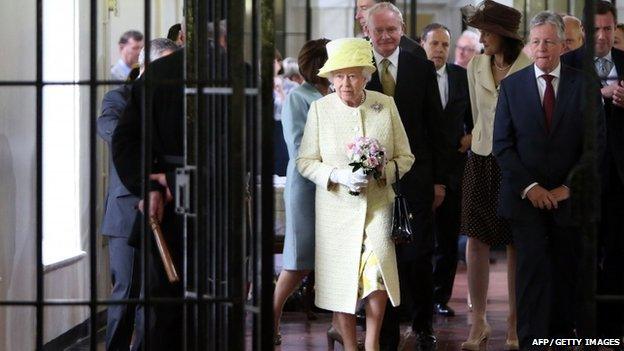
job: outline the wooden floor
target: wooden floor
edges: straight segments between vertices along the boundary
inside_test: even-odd
[[[446,318],[434,316],[434,328],[438,341],[438,351],[459,351],[461,343],[467,338],[469,329],[470,313],[467,306],[467,293],[466,270],[465,264],[460,263],[455,281],[452,299],[449,304],[457,312],[455,317]],[[317,314],[318,319],[311,322],[307,321],[304,313],[294,312],[284,312],[281,329],[282,337],[282,346],[275,349],[285,351],[320,350],[327,350],[326,331],[331,321],[331,314]],[[492,253],[497,259],[491,266],[488,303],[488,320],[493,329],[492,336],[483,350],[504,350],[506,327],[506,318],[508,309],[507,300],[506,262],[502,253]],[[88,338],[66,350],[76,351],[88,350]],[[413,338],[408,337],[402,344],[402,350],[411,350],[413,345]],[[104,350],[103,332],[99,336],[98,350]],[[409,328],[403,325],[404,336]],[[341,350],[340,345],[336,344],[336,349]],[[361,338],[363,332],[359,331]]]
[[[465,264],[460,263],[455,281],[452,299],[449,304],[456,312],[456,316],[448,318],[434,316],[434,328],[438,341],[438,351],[450,351],[461,350],[460,345],[468,337],[470,319],[471,315],[467,306],[467,292],[466,269]],[[331,321],[331,314],[318,314],[318,320],[310,322],[307,321],[303,313],[293,312],[285,312],[282,321],[281,331],[282,335],[282,346],[275,349],[284,351],[315,350],[327,350],[327,343],[325,333]],[[493,330],[491,338],[482,350],[503,350],[506,336],[506,321],[508,309],[508,301],[506,273],[506,262],[503,255],[497,255],[497,261],[490,266],[490,284],[488,300],[488,320]],[[404,350],[413,350],[413,338],[409,337],[402,344]],[[406,334],[409,326],[404,326],[402,335]],[[338,351],[340,346],[336,344]]]

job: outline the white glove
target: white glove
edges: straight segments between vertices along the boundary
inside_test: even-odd
[[[339,169],[335,168],[332,172],[330,176],[330,182],[341,184],[348,187],[352,192],[358,192],[362,189],[367,187],[368,183],[368,176],[364,172],[362,168],[357,171],[353,173],[349,168]]]

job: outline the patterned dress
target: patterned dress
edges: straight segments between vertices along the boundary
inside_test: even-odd
[[[358,299],[363,299],[373,292],[379,290],[386,290],[384,281],[377,256],[374,253],[370,242],[365,233],[364,241],[362,247],[362,253],[360,259],[359,275],[358,294]]]

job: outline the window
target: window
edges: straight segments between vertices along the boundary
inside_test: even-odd
[[[79,111],[80,91],[78,85],[48,85],[43,88],[43,150],[42,161],[43,183],[43,264],[48,266],[82,254],[80,247],[80,151],[80,124]],[[43,66],[43,82],[70,82],[77,81],[79,64],[78,45],[77,0],[48,0],[43,2]]]

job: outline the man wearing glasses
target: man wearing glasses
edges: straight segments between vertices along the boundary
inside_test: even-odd
[[[455,64],[464,68],[467,68],[468,63],[475,55],[480,53],[482,46],[479,41],[479,34],[469,30],[465,30],[462,34],[457,40],[455,47]]]

